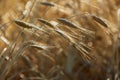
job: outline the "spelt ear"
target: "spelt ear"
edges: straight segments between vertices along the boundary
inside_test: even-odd
[[[48,21],[44,19],[40,18],[37,20],[39,21],[44,24],[45,24],[53,28],[55,27]]]
[[[108,26],[105,22],[105,21],[98,17],[94,15],[91,15],[94,20],[105,27],[108,28]]]
[[[65,25],[69,26],[70,27],[78,29],[83,33],[89,35],[89,34],[93,34],[94,32],[91,31],[81,27],[82,26],[79,26],[72,22],[66,19],[62,18],[58,18],[57,20]]]
[[[32,24],[19,20],[15,20],[15,23],[20,26],[24,28],[26,28],[30,29],[28,28],[33,29],[31,28],[35,29],[40,30],[40,28]]]

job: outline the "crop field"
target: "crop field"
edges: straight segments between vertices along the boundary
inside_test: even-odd
[[[0,80],[120,80],[120,0],[0,0]]]

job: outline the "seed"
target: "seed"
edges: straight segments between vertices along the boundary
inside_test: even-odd
[[[33,29],[31,28],[39,30],[40,28],[32,24],[25,22],[24,22],[20,20],[15,20],[15,23],[20,26],[25,28],[29,28]]]
[[[53,28],[54,27],[51,23],[44,19],[40,18],[37,20],[40,21],[40,22],[49,26]]]
[[[68,20],[63,18],[58,18],[57,20],[62,23],[69,26],[74,28],[78,28],[75,24]]]
[[[105,27],[108,28],[108,25],[100,18],[94,15],[92,15],[92,17],[95,21],[99,23]]]
[[[40,2],[41,4],[47,6],[51,6],[52,7],[56,5],[52,2]]]

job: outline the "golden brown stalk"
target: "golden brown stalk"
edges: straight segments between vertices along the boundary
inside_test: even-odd
[[[29,8],[29,12],[28,10],[27,15],[26,14],[24,18],[25,20],[26,21],[27,21],[30,15],[30,13],[31,13],[34,6],[37,0],[33,0],[32,4]]]

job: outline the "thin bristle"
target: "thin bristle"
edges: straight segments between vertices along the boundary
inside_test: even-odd
[[[74,44],[76,45],[74,45],[77,50],[80,51],[79,55],[84,59],[82,60],[86,59],[86,61],[89,61],[94,60],[93,55],[92,57],[86,49],[83,49],[85,48],[81,46],[83,45]]]
[[[63,37],[70,41],[70,42],[75,43],[75,41],[65,32],[59,29],[55,29],[55,31]]]
[[[70,43],[74,44],[77,50],[78,49],[81,53],[80,53],[84,59],[84,56],[86,56],[91,59],[92,59],[90,55],[89,57],[89,53],[88,55],[89,52],[87,52],[88,51],[83,48],[86,47],[86,49],[89,49],[90,52],[90,49],[90,48],[87,47],[81,43],[82,44],[77,44],[77,43],[74,39],[69,36],[69,34],[65,33],[65,32],[58,29],[55,31],[62,36],[70,41]]]

